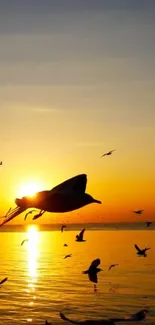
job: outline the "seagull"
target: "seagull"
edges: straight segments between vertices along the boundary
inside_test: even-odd
[[[147,257],[146,252],[146,251],[150,249],[151,248],[146,248],[142,250],[135,244],[136,245],[134,245],[137,251],[137,253],[140,257],[141,256]]]
[[[25,214],[24,221],[26,220],[28,215],[38,210],[33,210],[35,209],[32,210]]]
[[[149,227],[152,223],[153,222],[148,222],[150,221],[146,222],[146,226]]]
[[[66,229],[66,225],[62,225],[61,230],[62,233],[65,227]]]
[[[98,258],[99,259],[95,259],[91,264],[88,270],[81,272],[84,274],[88,274],[89,280],[95,283],[98,283],[97,273],[103,270],[99,268],[98,267],[99,263],[100,265],[100,259]]]
[[[133,211],[133,213],[138,214],[142,214],[144,210],[145,209],[140,209],[142,210],[137,210]]]
[[[2,222],[0,226],[1,226],[8,222],[29,208],[39,209],[46,212],[59,213],[63,213],[75,210],[85,206],[92,203],[96,203],[101,204],[101,201],[95,199],[89,194],[85,193],[87,182],[87,174],[81,174],[67,180],[64,182],[58,185],[51,190],[47,190],[36,193],[33,197],[27,196],[20,199],[18,197],[15,201],[16,205],[17,205],[15,209],[8,214],[8,217]]]
[[[87,241],[83,239],[84,234],[85,230],[85,228],[83,228],[81,232],[80,231],[79,235],[76,235],[76,241],[81,242]]]
[[[65,243],[64,246],[65,247],[69,246]]]
[[[112,268],[119,265],[120,264],[111,264],[109,267],[109,272],[111,269]]]
[[[64,259],[68,258],[72,256],[72,254],[69,254],[65,256]]]
[[[111,155],[116,149],[112,150],[103,154],[101,157],[102,159],[102,157]]]
[[[28,242],[28,239],[24,239],[21,243],[21,247],[25,242]]]
[[[104,325],[115,325],[116,322],[134,322],[140,321],[146,318],[148,311],[148,309],[144,309],[130,316],[125,317],[123,318],[99,319],[80,321],[76,321],[72,320],[67,317],[62,313],[60,311],[60,315],[61,319],[72,323],[74,324],[89,325],[97,325],[95,324]]]
[[[0,285],[4,283],[8,280],[8,277],[6,277],[0,281]]]

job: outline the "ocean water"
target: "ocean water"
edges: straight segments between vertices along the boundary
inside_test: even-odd
[[[155,230],[147,228],[141,230],[97,229],[99,230],[86,229],[85,236],[86,242],[76,242],[75,237],[79,230],[66,230],[62,233],[59,231],[41,231],[35,226],[29,226],[25,232],[0,232],[0,279],[8,277],[7,281],[1,285],[0,292],[0,324],[44,324],[46,319],[53,324],[61,324],[65,323],[59,318],[59,311],[63,312],[70,317],[77,320],[114,317],[122,317],[135,312],[145,307],[149,308],[149,314],[143,324],[155,324]],[[97,258],[100,258],[103,271],[98,274],[97,292],[94,292],[94,285],[82,271],[87,269],[92,261]],[[140,248],[151,247],[146,258],[141,257],[137,257],[134,244],[139,244]],[[108,271],[109,265],[117,262],[119,266]],[[21,246],[21,241],[26,238],[30,239]],[[72,254],[71,258],[64,259],[65,254]],[[63,247],[64,243],[68,243],[68,247]]]

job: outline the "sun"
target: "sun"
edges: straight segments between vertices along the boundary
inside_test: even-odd
[[[22,185],[21,186],[18,191],[17,196],[18,194],[18,197],[30,196],[34,196],[36,192],[42,191],[44,188],[42,187],[44,186],[36,182],[29,182],[27,183],[26,183]]]

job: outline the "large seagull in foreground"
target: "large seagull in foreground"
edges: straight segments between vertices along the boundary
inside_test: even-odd
[[[75,210],[87,205],[91,203],[97,203],[101,204],[101,202],[95,199],[89,194],[85,193],[87,181],[87,174],[81,174],[69,179],[53,188],[52,190],[48,190],[37,192],[33,197],[27,196],[20,199],[16,198],[15,202],[17,207],[10,212],[0,226],[4,225],[6,223],[14,218],[26,210],[30,208],[34,208],[38,209],[42,212],[41,215],[45,212],[62,213]]]

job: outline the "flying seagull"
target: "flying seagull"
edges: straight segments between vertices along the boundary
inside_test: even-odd
[[[138,214],[142,214],[144,210],[145,209],[140,209],[142,210],[137,210],[133,211],[133,213]]]
[[[150,221],[146,222],[146,226],[149,227],[152,223],[153,222],[148,222]]]
[[[66,229],[66,225],[62,225],[61,230],[62,233],[65,227]]]
[[[62,313],[60,313],[60,315],[61,319],[72,323],[74,324],[85,325],[115,325],[115,323],[120,322],[135,322],[143,320],[146,318],[148,311],[148,309],[143,309],[136,313],[126,317],[122,318],[118,318],[100,319],[93,320],[77,321],[71,320],[71,319],[67,317]]]
[[[24,221],[26,220],[28,215],[33,213],[34,212],[38,210],[34,210],[34,209],[30,211],[25,214]]]
[[[103,270],[99,268],[98,267],[99,263],[100,265],[100,259],[98,259],[100,258],[96,259],[93,261],[88,269],[88,270],[81,272],[84,274],[88,274],[89,280],[95,283],[98,283],[98,280],[97,273]]]
[[[103,154],[101,157],[102,159],[102,157],[111,155],[116,149],[112,150]]]
[[[8,217],[4,220],[0,226],[4,225],[6,223],[14,218],[29,208],[39,209],[46,212],[64,213],[66,212],[75,210],[92,203],[96,203],[101,204],[101,201],[96,200],[89,194],[85,193],[87,181],[87,174],[81,174],[69,179],[53,188],[52,190],[48,190],[37,192],[33,197],[27,196],[20,199],[18,197],[15,201],[17,207],[8,214]]]
[[[119,265],[120,264],[111,264],[109,267],[109,272],[111,269],[112,268]]]
[[[28,242],[28,239],[24,239],[21,243],[21,247],[25,242]]]
[[[64,259],[68,258],[72,256],[72,254],[69,254],[65,256]]]
[[[6,277],[0,281],[0,285],[4,283],[8,280],[8,277]]]
[[[145,257],[147,257],[146,252],[148,250],[150,250],[150,248],[146,248],[141,250],[136,244],[134,245],[137,251],[137,255]]]
[[[87,241],[83,239],[84,234],[85,230],[85,228],[83,228],[81,232],[80,231],[79,235],[76,235],[76,241],[81,242]]]
[[[65,243],[64,246],[65,247],[69,246]]]

